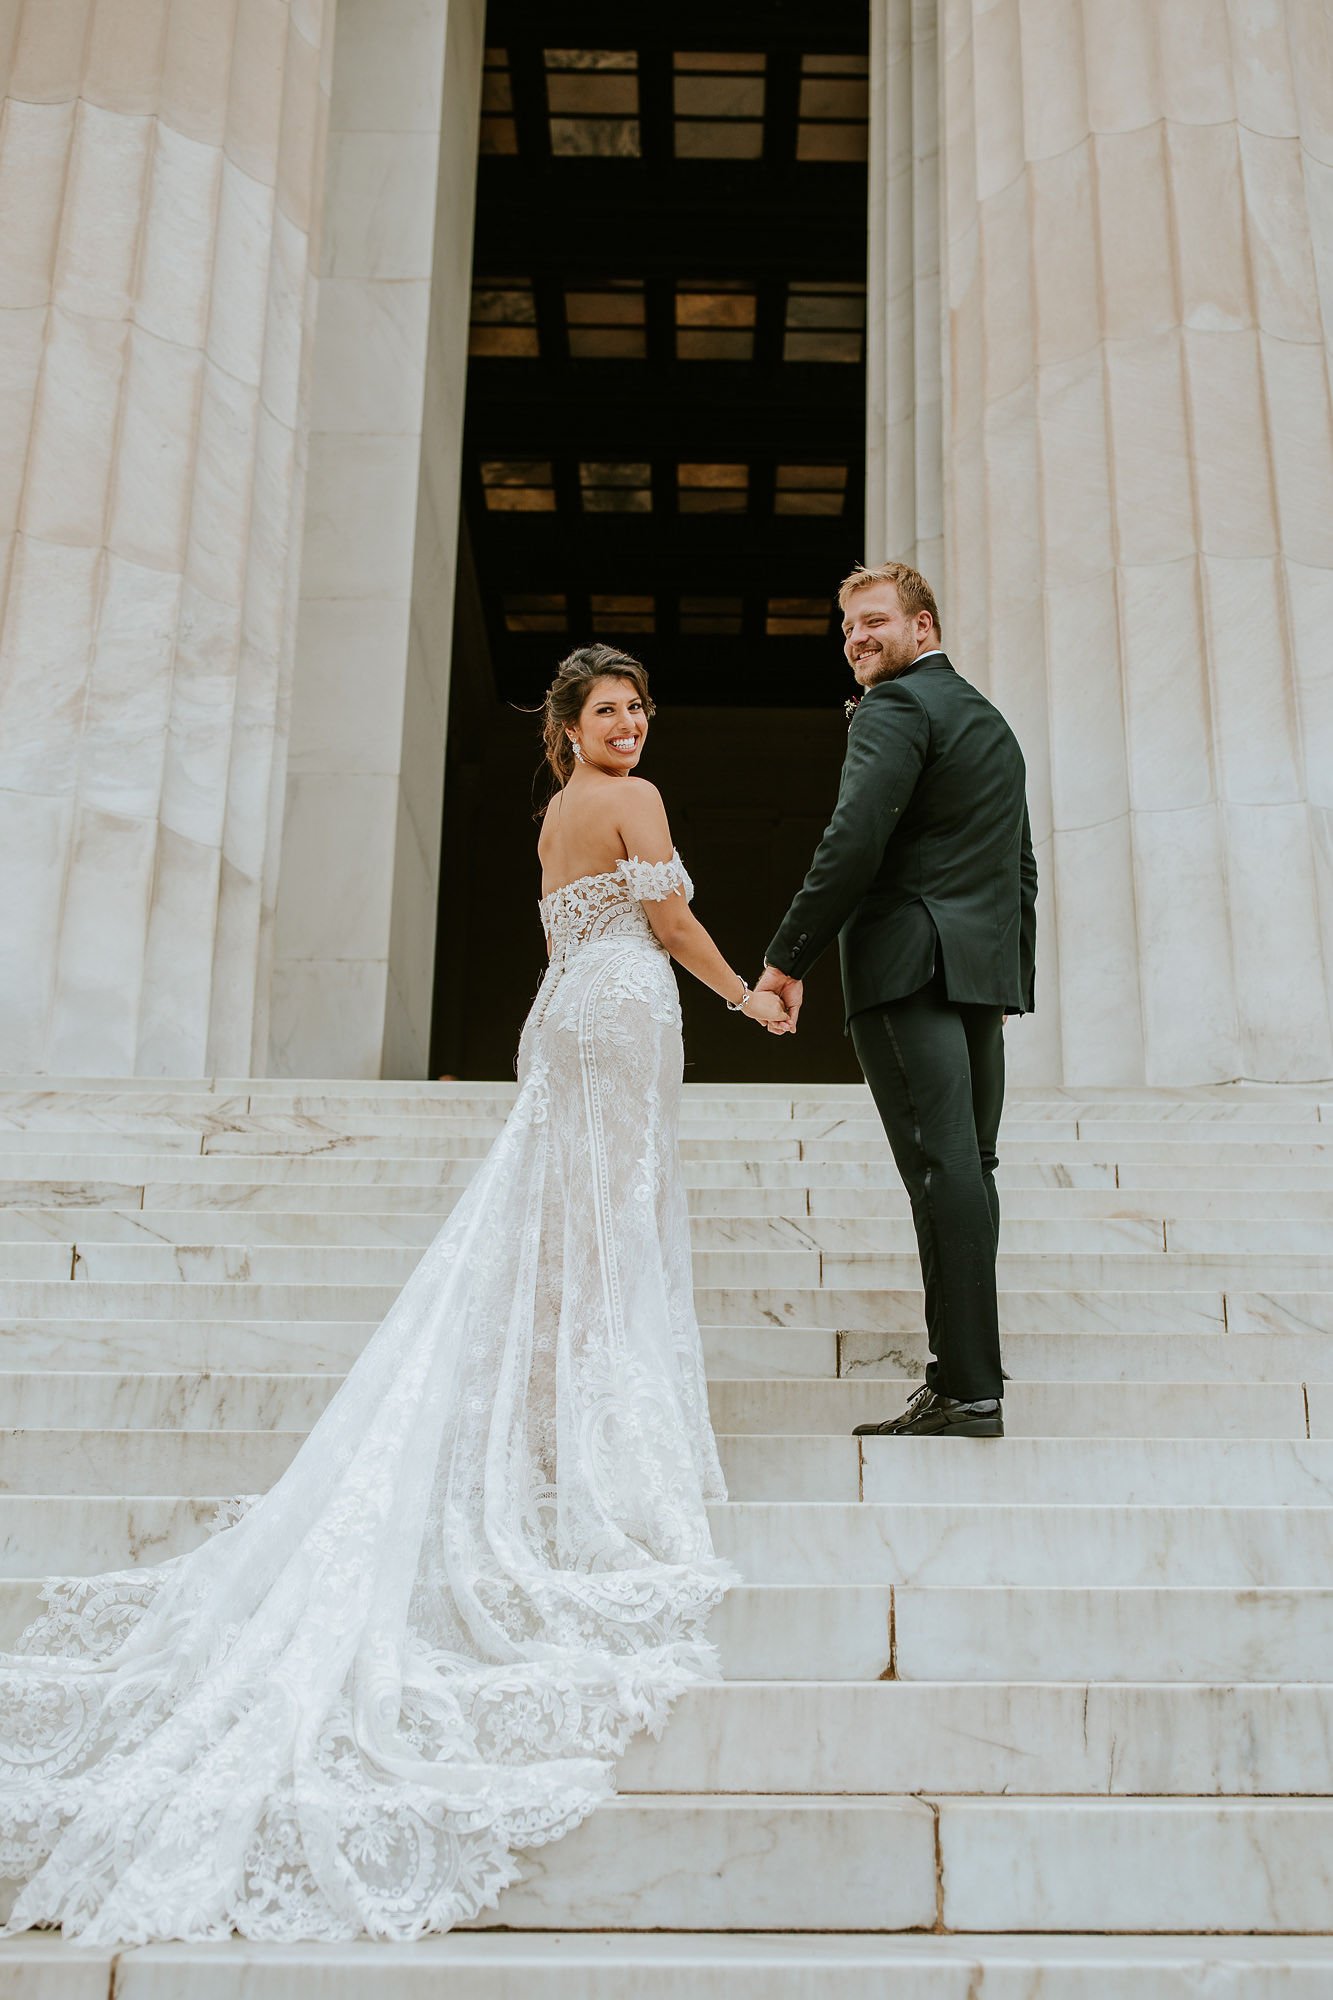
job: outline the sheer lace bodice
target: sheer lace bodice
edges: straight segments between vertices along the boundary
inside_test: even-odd
[[[586,875],[553,890],[539,901],[539,913],[555,960],[563,964],[585,944],[609,938],[634,939],[658,945],[642,905],[646,901],[659,901],[679,892],[691,901],[695,890],[677,851],[671,860],[666,862],[646,862],[635,857],[622,858],[613,870]]]
[[[675,975],[640,905],[690,887],[678,857],[572,882],[542,901],[553,956],[522,1034],[516,1101],[495,1146],[281,1480],[193,1553],[144,1569],[47,1583],[48,1610],[0,1665],[0,1878],[20,1883],[11,1925],[55,1924],[90,1944],[244,1935],[268,1940],[414,1937],[476,1915],[519,1873],[515,1852],[559,1837],[609,1793],[614,1758],[634,1730],[659,1728],[679,1689],[717,1670],[702,1624],[730,1577],[712,1551],[705,1503],[723,1495],[693,1305],[686,1206],[676,1143],[682,1057]]]

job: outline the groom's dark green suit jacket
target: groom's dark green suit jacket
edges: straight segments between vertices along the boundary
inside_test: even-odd
[[[802,886],[765,954],[767,963],[800,978],[838,936],[846,1016],[908,995],[928,983],[940,954],[948,999],[1028,1013],[1034,1004],[1036,870],[1025,797],[1025,764],[1017,740],[998,709],[955,671],[945,655],[935,652],[867,690],[852,718],[837,804]]]

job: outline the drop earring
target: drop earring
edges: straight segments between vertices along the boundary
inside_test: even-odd
[[[582,751],[580,744],[576,738],[570,737],[570,743],[574,757],[579,764],[585,764],[586,760]]]

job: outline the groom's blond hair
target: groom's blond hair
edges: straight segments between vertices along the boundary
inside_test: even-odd
[[[858,564],[839,586],[838,601],[841,609],[846,610],[849,598],[858,590],[875,584],[888,583],[895,586],[903,610],[910,619],[922,610],[929,611],[936,633],[942,632],[935,596],[929,584],[920,572],[905,563],[891,561],[874,567]]]

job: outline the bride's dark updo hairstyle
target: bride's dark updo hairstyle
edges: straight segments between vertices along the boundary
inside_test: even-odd
[[[608,676],[632,682],[650,719],[656,710],[649,693],[647,670],[636,658],[610,645],[594,644],[576,649],[561,662],[546,695],[543,710],[543,736],[546,758],[559,787],[567,783],[576,765],[567,730],[578,723],[590,690],[597,680]]]

